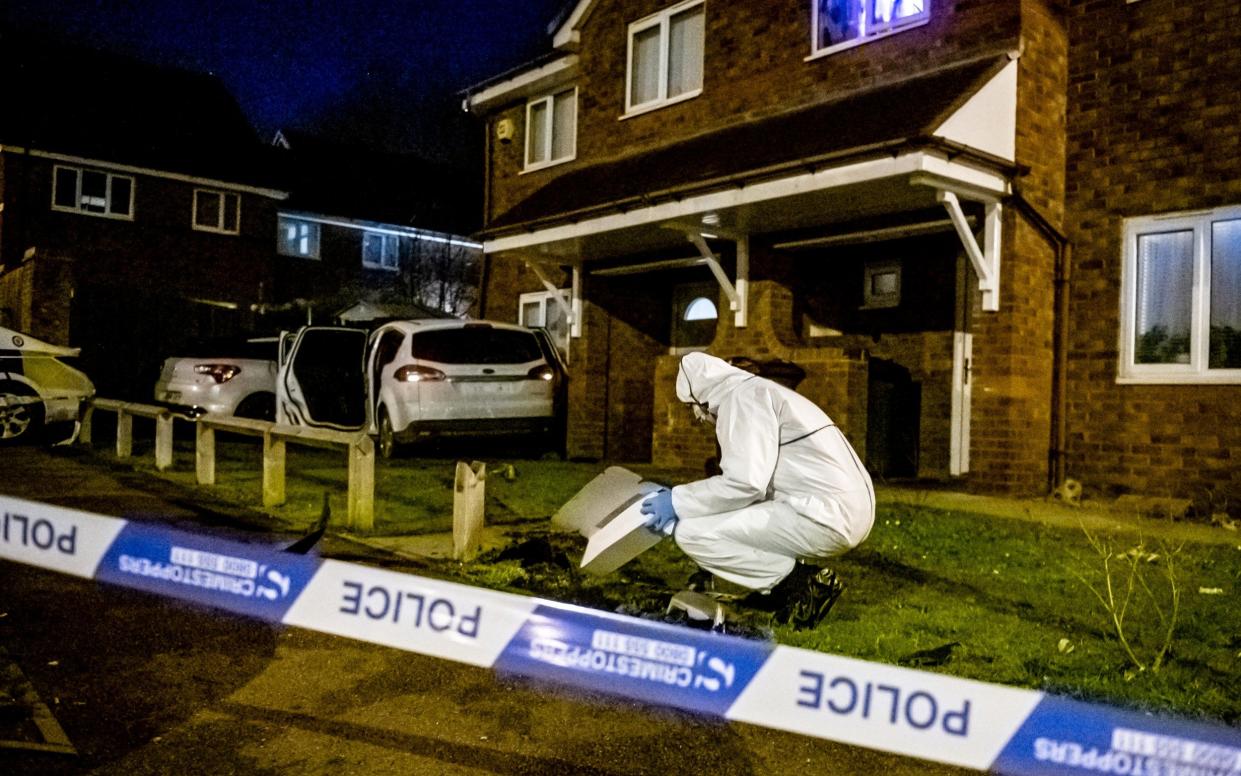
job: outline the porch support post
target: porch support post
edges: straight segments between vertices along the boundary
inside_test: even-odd
[[[748,323],[748,301],[750,258],[749,253],[749,236],[745,235],[736,240],[736,291],[738,299],[737,305],[734,309],[735,316],[734,322],[735,328],[745,328]]]
[[[582,284],[581,280],[582,272],[580,267],[576,265],[572,267],[572,287],[570,304],[572,313],[568,319],[570,326],[570,337],[580,338],[582,331]]]
[[[962,209],[957,195],[952,191],[937,189],[937,199],[946,209],[979,279],[979,288],[982,293],[982,310],[993,312],[999,310],[1000,252],[1000,231],[1002,208],[999,202],[985,202],[986,211],[983,246],[979,246]]]

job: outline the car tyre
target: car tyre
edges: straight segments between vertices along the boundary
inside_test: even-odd
[[[246,418],[274,422],[276,410],[274,393],[254,393],[242,400],[234,412],[234,417]]]
[[[378,446],[381,457],[390,460],[395,456],[397,447],[396,437],[389,414],[385,407],[380,409],[378,424]]]
[[[0,384],[0,397],[4,405],[0,410],[0,445],[10,445],[31,439],[39,432],[44,423],[45,409],[42,401],[38,399],[38,394],[30,387],[21,383],[6,382]],[[36,400],[32,402],[26,401],[33,396]]]

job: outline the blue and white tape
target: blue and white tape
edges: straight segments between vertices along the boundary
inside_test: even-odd
[[[1017,775],[1099,773],[1150,776],[1241,776],[1241,731],[1234,728],[1149,715],[1012,688],[702,631],[352,564],[286,553],[272,547],[227,540],[0,496],[0,558],[199,603],[254,617],[665,706],[964,767]]]

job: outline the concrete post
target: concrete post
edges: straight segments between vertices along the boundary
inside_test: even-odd
[[[132,454],[132,437],[133,417],[122,408],[117,410],[116,454],[119,459],[129,459]]]
[[[269,430],[263,434],[263,461],[262,484],[263,502],[264,506],[276,506],[285,503],[286,497],[286,444],[285,440],[276,436]]]
[[[198,485],[215,485],[215,429],[199,421],[196,425],[196,476]]]
[[[361,436],[358,441],[348,446],[348,495],[347,524],[349,529],[365,533],[374,529],[374,444],[368,436]]]
[[[162,471],[169,469],[173,463],[173,416],[169,413],[165,412],[155,416],[155,463],[157,470]]]
[[[82,444],[89,445],[92,443],[93,421],[93,417],[95,409],[92,403],[88,401],[83,407],[78,439]]]
[[[453,517],[453,559],[461,561],[469,561],[475,557],[480,549],[484,519],[486,463],[475,461],[468,465],[463,461],[458,461],[456,465],[454,488]]]

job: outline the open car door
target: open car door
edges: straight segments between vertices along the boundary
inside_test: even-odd
[[[309,326],[298,330],[287,347],[285,341],[287,334],[282,336],[281,361],[277,376],[277,423],[346,430],[363,430],[369,428],[365,361],[368,331],[361,329],[321,326]]]

